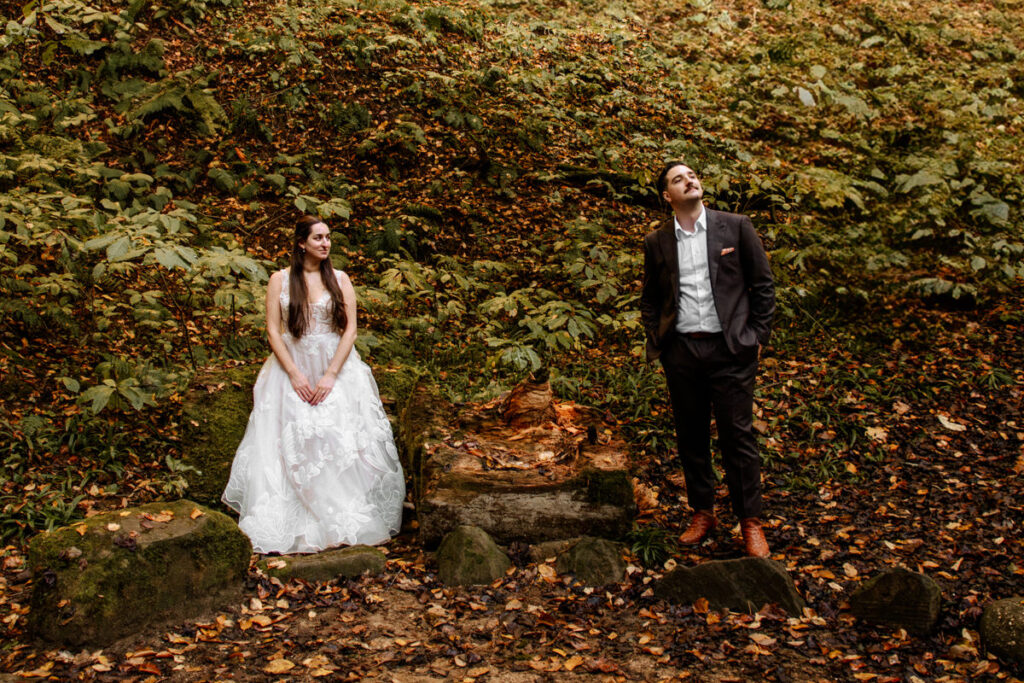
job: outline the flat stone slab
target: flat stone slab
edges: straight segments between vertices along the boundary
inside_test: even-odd
[[[401,413],[399,438],[404,467],[411,478],[421,540],[426,547],[435,547],[445,535],[461,525],[479,526],[500,543],[524,542],[531,544],[586,535],[618,538],[629,532],[635,512],[632,485],[628,474],[625,441],[615,436],[598,411],[569,403],[551,403],[550,415],[537,410],[543,423],[524,427],[522,421],[537,415],[510,414],[500,398],[487,404],[456,407],[441,399],[436,389],[421,384],[413,390]]]
[[[925,574],[898,568],[884,571],[863,583],[850,598],[851,610],[857,618],[869,622],[903,628],[909,632],[920,635],[929,632],[938,621],[941,602],[941,591],[937,583]]]
[[[311,582],[324,582],[333,580],[339,577],[352,578],[358,577],[366,573],[376,576],[384,571],[387,556],[380,550],[370,546],[359,545],[312,554],[266,557],[257,564],[267,575],[285,580],[296,578]]]
[[[228,516],[186,500],[169,503],[156,503],[90,517],[81,523],[37,535],[30,543],[28,561],[34,575],[29,626],[33,635],[42,639],[74,646],[105,645],[151,624],[190,618],[239,599],[251,556],[251,543]]]
[[[741,558],[729,560],[710,561],[693,567],[677,567],[655,584],[654,591],[656,597],[678,604],[691,604],[702,598],[706,599],[711,609],[728,609],[739,612],[758,611],[767,603],[776,604],[791,615],[800,615],[805,605],[792,580],[782,564],[773,560],[761,558]]]
[[[993,602],[985,607],[979,627],[982,642],[987,651],[1003,658],[1024,665],[1024,597],[1014,597]]]

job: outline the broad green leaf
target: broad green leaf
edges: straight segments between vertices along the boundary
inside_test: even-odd
[[[131,240],[127,236],[122,236],[107,247],[106,254],[108,261],[115,262],[125,258],[132,246]]]
[[[937,184],[944,184],[944,179],[940,176],[930,171],[922,170],[910,176],[898,176],[896,181],[900,183],[897,191],[905,194],[911,192],[914,188]]]
[[[105,408],[114,392],[116,387],[105,384],[91,387],[81,394],[79,400],[82,402],[91,402],[90,410],[93,414],[97,414]]]

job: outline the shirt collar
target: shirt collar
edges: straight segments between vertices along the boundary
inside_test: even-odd
[[[684,232],[677,219],[673,214],[674,231],[677,241],[686,237],[692,237],[701,232],[707,231],[707,216],[705,208],[701,203],[701,211],[695,222],[695,230],[692,234]]]

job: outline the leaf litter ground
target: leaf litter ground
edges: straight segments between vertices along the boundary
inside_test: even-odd
[[[243,603],[199,620],[141,633],[102,650],[54,650],[30,641],[24,630],[32,580],[20,547],[5,548],[0,596],[5,647],[0,667],[19,676],[69,680],[202,680],[331,679],[532,681],[549,680],[862,680],[866,681],[1019,680],[1023,671],[982,652],[976,625],[986,602],[1021,593],[1024,559],[1021,535],[1024,461],[1021,394],[1024,354],[1019,327],[998,323],[1006,311],[954,313],[915,309],[912,325],[888,324],[882,338],[856,347],[839,331],[767,354],[759,401],[759,428],[764,430],[769,533],[775,558],[786,564],[809,606],[803,617],[791,618],[769,606],[754,614],[710,611],[705,604],[674,606],[655,600],[649,586],[670,567],[741,555],[738,534],[722,526],[700,549],[675,552],[664,567],[644,568],[634,559],[622,584],[584,588],[555,572],[552,562],[531,562],[522,547],[509,549],[517,565],[491,586],[457,589],[440,585],[432,559],[409,529],[389,544],[387,569],[381,576],[319,584],[277,582],[252,571]],[[943,591],[942,617],[933,634],[917,638],[897,629],[856,622],[846,600],[861,581],[890,566],[903,566],[935,577]],[[685,522],[682,482],[671,453],[642,454],[635,465],[640,524],[678,530]],[[830,406],[830,411],[808,414],[809,404]]]

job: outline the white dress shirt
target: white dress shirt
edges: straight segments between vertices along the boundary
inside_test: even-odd
[[[676,330],[681,333],[706,332],[713,333],[722,331],[712,295],[707,249],[707,214],[702,204],[700,215],[695,222],[695,231],[685,232],[675,217],[674,222],[679,268],[679,305]]]

